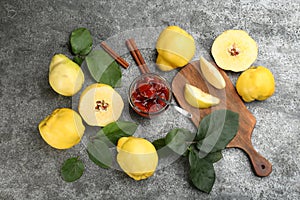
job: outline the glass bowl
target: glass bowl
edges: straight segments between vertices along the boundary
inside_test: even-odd
[[[168,82],[162,77],[156,74],[152,73],[146,73],[134,79],[129,88],[128,97],[129,103],[131,107],[135,112],[141,116],[149,118],[157,116],[162,113],[168,108],[172,98],[172,93],[171,88]]]

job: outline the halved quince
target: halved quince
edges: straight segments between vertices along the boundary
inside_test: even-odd
[[[198,108],[208,108],[212,106],[216,105],[220,103],[220,99],[216,97],[204,92],[199,88],[196,87],[189,84],[186,84],[184,90],[184,96],[186,101],[192,106]]]
[[[258,47],[256,43],[248,34],[248,33],[242,30],[227,30],[217,37],[213,43],[211,51],[215,61],[217,65],[221,68],[225,70],[230,70],[236,72],[244,71],[250,67],[252,63],[256,60],[258,53]]]
[[[78,110],[85,122],[91,126],[104,126],[110,123],[118,120],[121,115],[122,111],[124,107],[124,103],[121,97],[118,92],[114,90],[111,86],[106,84],[96,83],[87,87],[82,93],[80,97],[79,106]]]

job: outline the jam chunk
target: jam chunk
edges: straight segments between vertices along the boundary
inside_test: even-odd
[[[154,113],[159,111],[165,107],[167,103],[163,100],[169,101],[169,94],[170,92],[168,88],[163,82],[163,81],[157,78],[153,77],[145,77],[140,80],[139,80],[135,86],[131,95],[131,98],[133,103],[140,111],[148,113]]]

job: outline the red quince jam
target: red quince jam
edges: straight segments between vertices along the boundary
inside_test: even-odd
[[[159,111],[163,109],[166,105],[166,103],[162,100],[169,101],[170,96],[170,92],[168,87],[167,87],[163,81],[156,77],[143,77],[142,79],[137,81],[132,91],[131,98],[131,100],[135,107],[142,112],[147,113],[154,113]]]

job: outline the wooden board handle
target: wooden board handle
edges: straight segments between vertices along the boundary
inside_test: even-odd
[[[237,134],[236,136],[227,147],[231,148],[236,147],[242,149],[249,157],[253,167],[254,171],[257,176],[264,177],[269,175],[272,171],[272,164],[265,158],[255,150],[250,140],[240,137],[240,134]],[[231,143],[235,145],[230,145]]]
[[[226,83],[226,87],[221,90],[215,88],[208,83],[202,73],[199,66],[199,61],[196,61],[189,64],[180,70],[174,78],[172,82],[172,87],[173,93],[177,101],[181,107],[190,112],[193,116],[192,120],[196,127],[198,127],[199,123],[203,117],[209,114],[214,110],[223,109],[228,109],[235,112],[239,113],[239,129],[237,134],[233,140],[226,146],[230,148],[235,147],[242,149],[249,157],[253,167],[255,174],[262,177],[267,176],[271,173],[272,169],[271,163],[256,151],[252,145],[251,138],[252,132],[255,126],[256,122],[255,118],[250,111],[249,111],[240,97],[237,93],[235,88],[230,79],[224,71],[219,68],[217,68],[222,75]],[[186,83],[193,85],[199,88],[205,92],[217,97],[221,100],[220,104],[215,106],[213,108],[202,109],[198,109],[191,106],[187,103],[184,97],[183,91]]]

